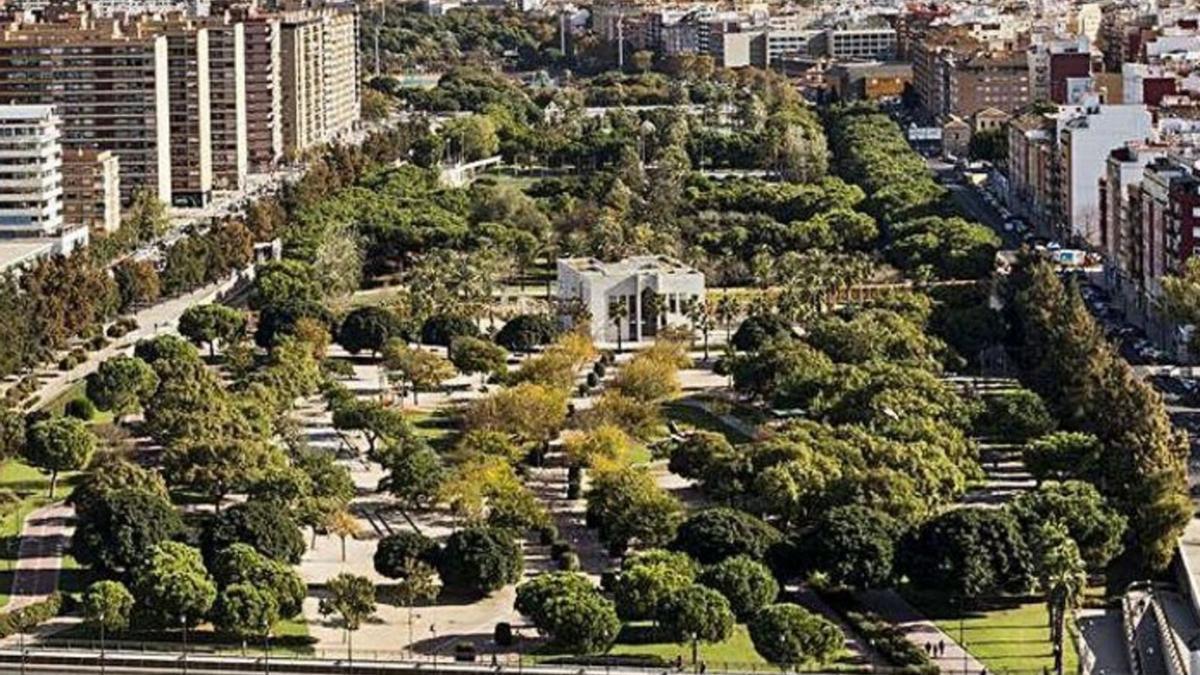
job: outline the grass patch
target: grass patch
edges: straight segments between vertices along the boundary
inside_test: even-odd
[[[53,415],[63,415],[69,402],[76,399],[86,398],[86,383],[83,379],[72,384],[44,406],[44,410]],[[96,410],[95,416],[86,423],[92,426],[111,425],[114,421],[114,415],[110,412]]]
[[[733,444],[745,443],[753,440],[739,430],[726,424],[710,412],[676,401],[663,403],[662,412],[665,419],[685,431],[709,431],[723,434]]]
[[[417,436],[425,440],[436,450],[440,453],[449,451],[457,441],[459,429],[457,420],[446,411],[439,410],[432,412],[417,412],[407,413],[407,417],[415,429]]]
[[[656,641],[652,626],[644,623],[631,623],[623,626],[616,643],[608,653],[614,655],[633,655],[654,656],[667,661],[672,661],[681,656],[685,664],[691,664],[691,645]],[[756,652],[745,625],[737,625],[731,637],[720,643],[708,644],[700,643],[697,657],[710,668],[721,670],[735,669],[739,666],[767,666],[767,662]]]
[[[180,651],[182,647],[182,632],[176,629],[166,630],[133,630],[118,634],[108,633],[105,639],[110,648],[118,647],[129,650],[162,651]],[[314,640],[309,634],[307,625],[302,618],[281,621],[273,628],[270,644],[272,654],[303,656],[312,654]],[[215,632],[210,625],[202,625],[188,631],[188,651],[200,653],[217,653],[240,654],[244,651],[241,642],[235,638]],[[81,623],[70,627],[47,640],[47,644],[62,646],[98,646],[99,636],[98,630],[86,624]],[[246,641],[245,654],[258,655],[264,652],[263,640],[259,638]]]
[[[1048,616],[1044,601],[1039,598],[1003,598],[966,611],[961,615],[944,594],[917,591],[907,588],[903,594],[917,608],[936,623],[939,628],[957,641],[961,636],[967,650],[986,666],[991,673],[1002,673],[1014,671],[1039,672],[1053,667],[1053,652],[1048,633]],[[1076,647],[1068,631],[1067,642],[1064,646],[1064,672],[1074,672],[1078,668]]]

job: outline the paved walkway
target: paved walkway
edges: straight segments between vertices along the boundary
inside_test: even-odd
[[[923,649],[927,644],[936,645],[944,643],[946,648],[943,654],[932,659],[944,675],[953,675],[957,673],[965,675],[978,675],[985,671],[985,666],[961,647],[954,639],[922,615],[905,600],[894,591],[890,590],[861,592],[857,597],[863,606],[904,631],[908,640]]]
[[[11,598],[5,610],[10,611],[45,599],[56,590],[64,553],[68,546],[74,530],[74,508],[61,502],[43,507],[31,513],[24,521],[11,593]]]

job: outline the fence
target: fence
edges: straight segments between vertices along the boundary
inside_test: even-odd
[[[474,662],[457,661],[448,656],[415,658],[404,652],[365,650],[350,655],[345,650],[335,655],[329,650],[317,650],[311,656],[292,653],[261,652],[246,656],[178,651],[178,644],[169,645],[172,651],[159,651],[152,648],[156,643],[106,643],[103,654],[94,643],[61,641],[57,647],[46,644],[19,649],[0,649],[0,671],[19,663],[33,671],[57,668],[74,670],[100,668],[102,662],[107,669],[136,668],[161,673],[204,671],[298,673],[344,673],[356,675],[393,675],[397,673],[425,673],[443,675],[493,675],[529,673],[539,675],[660,675],[695,672],[688,668],[618,664],[527,663],[524,658],[484,659]],[[838,675],[856,672],[901,675],[904,671],[898,668],[840,667],[835,671],[795,669],[789,671],[765,664],[710,663],[704,672],[742,675],[789,672]]]

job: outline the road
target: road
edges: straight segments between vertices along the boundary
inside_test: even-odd
[[[1019,234],[1015,232],[1006,232],[1003,227],[1004,219],[999,210],[987,202],[979,188],[952,180],[955,172],[953,165],[938,158],[926,158],[926,164],[940,184],[949,191],[961,211],[970,219],[985,225],[996,232],[1002,238],[1004,250],[1017,250],[1022,242]]]

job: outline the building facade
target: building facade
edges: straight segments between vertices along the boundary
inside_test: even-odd
[[[120,177],[119,160],[113,152],[82,148],[64,151],[62,169],[64,185],[63,214],[66,227],[86,227],[94,234],[111,234],[120,227],[121,210],[120,205]]]
[[[0,101],[32,105],[53,105],[62,122],[62,146],[72,149],[110,150],[120,158],[122,175],[122,199],[128,202],[136,189],[144,187],[169,204],[171,199],[171,156],[167,38],[139,32],[124,34],[114,22],[103,26],[10,26],[0,37]]]
[[[54,236],[64,229],[63,210],[62,155],[60,121],[51,106],[39,105],[0,105],[0,237],[6,238]]]
[[[593,340],[604,343],[637,342],[653,339],[661,329],[670,325],[691,325],[687,315],[688,306],[704,299],[705,287],[703,274],[675,260],[662,256],[636,256],[613,263],[605,263],[593,258],[560,259],[557,264],[558,276],[558,299],[566,317],[570,315],[566,308],[578,308],[589,317]]]
[[[357,49],[358,18],[354,11],[325,10],[285,13],[281,21],[281,98],[283,151],[294,156],[318,144],[329,141],[352,128],[360,116]]]

